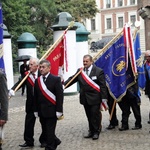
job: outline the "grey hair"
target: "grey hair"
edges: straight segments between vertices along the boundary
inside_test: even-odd
[[[40,61],[40,65],[41,64],[45,63],[49,68],[51,65],[51,64],[48,60],[44,59]]]
[[[39,59],[37,58],[31,57],[30,60],[34,61],[36,65],[39,65]]]

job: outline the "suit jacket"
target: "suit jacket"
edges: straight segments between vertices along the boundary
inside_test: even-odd
[[[0,70],[0,120],[8,120],[8,93],[7,82],[6,77]]]
[[[56,97],[56,105],[55,105],[48,100],[42,93],[41,88],[40,90],[38,82],[36,79],[35,84],[34,90],[35,102],[35,111],[37,111],[39,115],[40,116],[45,118],[54,117],[56,116],[56,112],[63,112],[63,90],[61,81],[60,77],[55,76],[51,74],[50,73],[45,82],[45,84],[48,90],[52,92]]]
[[[147,69],[146,68],[146,64],[144,64],[145,70],[146,83],[145,84],[145,94],[148,95],[149,99],[150,97],[150,81]]]
[[[21,77],[24,77],[25,76],[25,72],[29,70],[29,66],[26,64],[27,65],[22,64],[20,67],[20,71]]]
[[[99,103],[101,103],[101,99],[107,99],[107,90],[105,80],[104,74],[103,70],[94,65],[93,66],[91,72],[89,76],[98,86],[99,84],[100,90],[100,92],[99,92],[94,89],[89,85],[88,85],[82,77],[80,73],[74,80],[73,80],[69,86],[70,86],[76,82],[78,81],[79,83],[80,89],[79,93],[80,91],[80,103],[84,105],[86,101],[89,105],[101,104]],[[70,77],[69,77],[67,81],[64,82],[65,86],[74,76],[74,75]],[[81,70],[79,68],[76,73]]]
[[[28,77],[25,82],[26,82],[27,91],[27,95],[26,99],[27,97],[26,101],[26,105],[25,109],[27,110],[25,110],[28,114],[30,112],[34,112],[34,88],[30,83],[28,80]],[[11,89],[15,90],[15,89],[19,84],[21,81],[20,79]],[[38,77],[41,75],[39,71],[38,73]]]

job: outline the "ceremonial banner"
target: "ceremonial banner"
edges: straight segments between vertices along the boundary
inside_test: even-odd
[[[5,72],[4,62],[3,57],[3,22],[2,11],[2,7],[0,4],[0,70],[3,72]]]
[[[138,84],[141,89],[144,90],[145,86],[146,78],[145,77],[145,73],[143,61],[141,52],[140,43],[139,37],[139,33],[137,33],[134,41],[134,48],[135,54],[136,64],[138,75]]]
[[[127,52],[126,52],[127,50],[125,46],[124,40],[124,36],[122,35],[120,38],[115,41],[114,42],[100,57],[100,58],[95,61],[96,66],[97,66],[103,69],[105,75],[106,83],[107,86],[110,94],[116,101],[120,101],[121,99],[126,93],[127,88],[131,86],[135,83],[134,80],[134,76],[132,71],[131,64],[129,59],[127,60],[126,58]],[[129,67],[126,67],[127,66]]]
[[[59,68],[63,66],[64,62],[64,40],[62,39],[56,47],[50,54],[46,59],[49,61],[50,61],[51,65],[51,73],[55,75],[58,75]]]

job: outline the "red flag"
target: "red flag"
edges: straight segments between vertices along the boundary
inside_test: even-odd
[[[46,59],[49,61],[50,61],[51,65],[51,73],[55,75],[58,75],[59,67],[62,67],[64,64],[64,40],[63,38],[55,48]]]
[[[51,70],[50,72],[55,75],[58,76],[62,77],[61,78],[62,83],[64,79],[63,80],[64,66],[64,59],[65,61],[65,67],[67,72],[68,70],[67,54],[66,42],[66,38],[65,34],[67,33],[64,33],[64,35],[60,42],[57,45],[54,49],[49,55],[46,59],[49,61],[50,61],[51,65]]]

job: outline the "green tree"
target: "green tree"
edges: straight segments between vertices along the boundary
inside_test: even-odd
[[[39,49],[38,50],[38,56],[40,59],[42,53],[48,49],[49,45],[53,43],[53,31],[50,29],[53,24],[57,14],[61,12],[67,12],[71,14],[75,19],[76,21],[81,22],[85,20],[87,18],[91,18],[93,17],[99,12],[96,5],[95,0],[5,0],[2,2],[3,16],[4,23],[7,27],[9,32],[12,36],[13,58],[16,58],[17,54],[17,44],[16,42],[19,36],[24,32],[29,32],[33,34],[36,38],[38,42]]]
[[[57,13],[56,11],[55,4],[53,0],[27,0],[27,5],[30,6],[31,12],[30,25],[34,28],[36,32],[35,33],[36,39],[37,37],[39,48],[40,46],[40,51],[47,50],[47,48],[52,42],[52,33],[51,26],[53,25],[54,19],[55,18]]]
[[[9,32],[12,36],[12,44],[13,54],[13,58],[16,58],[17,56],[17,43],[16,43],[19,36],[24,32],[29,32],[33,33],[34,32],[34,28],[31,28],[33,27],[29,25],[30,20],[30,16],[31,12],[29,6],[26,5],[26,0],[6,0],[2,2],[3,17],[3,21],[4,23],[7,27]],[[13,63],[16,65],[18,64]]]
[[[76,21],[81,22],[86,19],[93,18],[99,11],[96,4],[95,0],[55,0],[55,2],[57,9],[58,12],[67,12],[71,14],[72,16],[73,17],[74,17]]]

